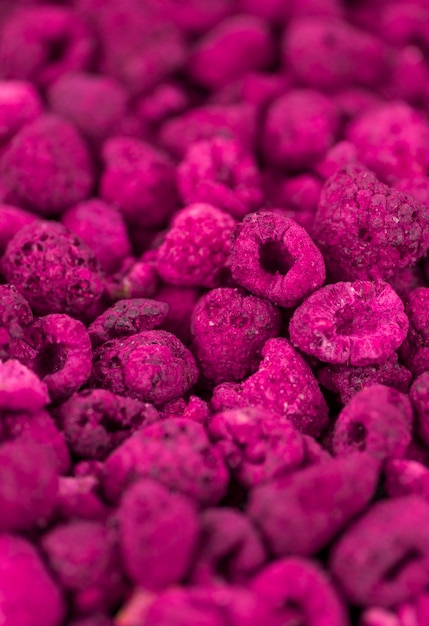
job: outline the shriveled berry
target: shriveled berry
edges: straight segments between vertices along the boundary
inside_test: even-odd
[[[289,330],[292,343],[302,351],[328,363],[361,366],[386,361],[403,342],[408,331],[408,319],[404,312],[403,303],[387,282],[379,280],[374,282],[366,281],[344,282],[328,285],[311,295],[295,312],[289,324]]]
[[[34,373],[15,359],[11,359],[5,362],[0,362],[0,411],[13,411],[36,412],[51,402],[47,385]]]
[[[158,590],[181,581],[189,570],[199,535],[199,523],[196,510],[192,502],[180,494],[172,493],[165,487],[153,480],[143,479],[132,485],[125,493],[121,501],[118,512],[120,545],[126,573],[135,584],[147,589]]]
[[[0,285],[0,360],[6,360],[14,356],[15,351],[24,337],[25,329],[33,320],[33,316],[30,308],[24,297],[19,293],[14,285],[7,284],[5,285]]]
[[[35,221],[38,218],[33,214],[23,209],[5,204],[0,204],[0,255],[3,255],[6,249],[8,244],[11,240],[21,228]]]
[[[220,281],[222,271],[225,267],[228,260],[230,249],[230,238],[236,222],[231,216],[209,204],[199,203],[190,205],[176,214],[162,244],[157,250],[157,270],[164,281],[171,284],[181,286],[208,287],[215,287]]]
[[[383,385],[375,384],[357,393],[343,409],[338,417],[334,427],[332,446],[334,453],[340,456],[344,456],[356,451],[365,451],[380,458],[404,457],[412,438],[413,412],[408,396],[394,389]]]
[[[227,288],[219,288],[211,290],[200,299],[193,312],[192,318],[193,350],[203,376],[216,384],[226,381],[230,382],[244,379],[248,375],[255,372],[259,363],[263,346],[269,338],[277,336],[280,332],[280,315],[277,309],[269,302],[248,294],[242,290]]]
[[[418,376],[429,369],[429,311],[428,307],[429,299],[429,289],[425,287],[418,287],[409,294],[406,304],[406,311],[409,321],[409,327],[408,334],[401,348],[400,353],[407,367],[411,370],[413,374]]]
[[[21,229],[10,242],[1,263],[1,268],[8,282],[14,284],[18,290],[28,301],[34,312],[42,315],[50,313],[65,313],[71,315],[79,315],[102,297],[103,279],[97,260],[83,241],[56,222],[37,221]]]
[[[387,278],[400,269],[414,265],[426,252],[429,245],[429,218],[426,208],[411,196],[393,189],[382,183],[371,173],[358,166],[349,166],[339,170],[327,180],[322,191],[313,229],[314,239],[323,254],[329,271],[335,279],[343,280]]]
[[[293,307],[316,289],[322,285],[325,279],[325,269],[323,257],[305,230],[292,220],[271,212],[264,211],[249,215],[237,226],[233,234],[231,250],[231,267],[234,280],[257,296],[266,298],[279,305],[286,307]]]

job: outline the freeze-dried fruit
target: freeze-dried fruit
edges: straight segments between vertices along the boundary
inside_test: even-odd
[[[193,336],[192,348],[201,372],[205,378],[216,383],[238,381],[257,370],[263,346],[269,338],[277,336],[280,332],[280,312],[269,301],[260,299],[247,293],[243,290],[228,288],[217,288],[202,296],[193,311],[191,328]]]
[[[426,252],[429,245],[429,216],[425,207],[411,196],[390,188],[377,180],[373,174],[358,166],[349,166],[339,170],[327,180],[322,191],[313,229],[314,239],[323,254],[329,271],[334,279],[345,280],[387,278],[400,269],[414,265]]]
[[[175,335],[186,345],[190,343],[192,338],[191,329],[191,319],[194,308],[201,296],[201,292],[198,288],[190,287],[182,287],[163,284],[156,294],[156,300],[167,304],[169,308],[167,315],[162,325],[162,329],[170,332]]]
[[[33,316],[30,308],[24,297],[19,293],[14,285],[7,284],[5,285],[0,285],[0,360],[6,360],[13,357],[20,343],[24,339],[25,328],[33,321]]]
[[[410,389],[410,399],[414,409],[416,420],[416,426],[418,434],[426,445],[429,445],[429,372],[425,371],[415,379]]]
[[[322,285],[325,279],[325,269],[323,257],[305,230],[294,221],[269,211],[262,211],[248,216],[238,225],[233,233],[231,251],[231,267],[234,280],[257,296],[269,299],[276,304],[286,307],[293,307]]]
[[[429,471],[427,467],[417,461],[404,459],[389,459],[385,465],[384,470],[385,478],[384,487],[389,498],[393,498],[414,495],[420,496],[427,501],[429,501]]]
[[[41,116],[30,124],[24,126],[13,138],[0,157],[0,179],[6,190],[6,202],[28,208],[44,216],[50,217],[62,213],[67,207],[84,199],[90,195],[94,184],[94,175],[92,159],[85,143],[72,124],[58,116],[50,114]]]
[[[163,485],[148,479],[142,479],[131,486],[124,493],[118,511],[120,545],[126,573],[135,584],[146,589],[158,590],[179,582],[188,574],[199,536],[199,522],[196,510],[192,502],[180,494],[172,493]]]
[[[142,332],[123,339],[113,339],[103,344],[95,350],[93,362],[93,374],[95,379],[103,387],[116,393],[160,405],[184,395],[197,382],[198,372],[194,358],[187,348],[173,335],[167,331],[156,330]]]
[[[0,362],[0,411],[13,411],[36,412],[51,402],[47,385],[40,380],[39,376],[15,359],[11,359],[5,362]]]
[[[5,251],[8,244],[11,240],[21,228],[33,222],[37,219],[37,216],[23,209],[5,204],[0,204],[0,257]]]
[[[380,458],[404,457],[412,438],[413,418],[413,411],[407,395],[401,393],[395,389],[382,385],[377,384],[366,388],[356,394],[342,410],[335,423],[332,442],[332,449],[337,456],[345,456],[355,451],[365,451]]]
[[[170,228],[167,232],[163,241],[157,250],[156,259],[156,268],[162,279],[167,283],[179,286],[208,287],[214,287],[219,284],[222,272],[227,264],[230,251],[230,238],[235,225],[235,220],[225,212],[209,204],[199,203],[189,205],[175,215]]]
[[[311,295],[294,313],[289,325],[289,330],[292,343],[302,351],[328,363],[361,366],[386,361],[402,343],[407,335],[408,319],[404,312],[404,304],[389,285],[383,281],[379,280],[374,282],[366,281],[344,282],[328,285]]]
[[[378,502],[364,515],[358,521],[354,522],[334,546],[330,556],[330,568],[346,598],[355,605],[366,607],[371,606],[389,607],[413,598],[425,589],[429,580],[429,504],[418,496],[411,496]]]
[[[419,287],[412,291],[408,296],[405,310],[409,320],[409,328],[407,336],[401,348],[400,353],[406,365],[416,377],[429,369],[429,310],[428,306],[429,300],[429,289],[425,287]]]
[[[10,242],[2,259],[1,269],[8,282],[14,284],[17,289],[27,300],[35,313],[42,315],[50,313],[65,313],[71,315],[79,315],[100,299],[103,288],[103,278],[97,260],[81,239],[71,233],[63,226],[55,222],[37,221],[22,228]]]
[[[37,91],[30,82],[6,80],[0,82],[0,145],[4,145],[9,140],[25,125],[32,122],[40,116],[43,112],[43,103]]]

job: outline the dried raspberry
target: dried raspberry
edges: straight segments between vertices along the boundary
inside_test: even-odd
[[[158,412],[152,406],[133,399],[120,397],[106,390],[96,389],[82,391],[75,394],[59,408],[58,417],[72,452],[78,457],[87,459],[104,460],[108,454],[122,443],[143,424],[149,423],[158,419]]]
[[[380,83],[386,71],[386,52],[384,44],[375,37],[340,20],[319,17],[303,16],[293,20],[285,31],[283,43],[283,58],[285,65],[291,69],[299,81],[310,87],[324,91],[333,91],[353,85],[375,87]]]
[[[398,101],[381,105],[375,109],[365,112],[353,122],[348,131],[348,138],[356,147],[359,160],[373,171],[384,183],[392,183],[396,179],[424,175],[429,165],[429,125],[423,116],[404,102]]]
[[[109,511],[106,505],[102,502],[98,492],[98,480],[93,476],[72,477],[68,476],[59,478],[59,490],[57,502],[57,512],[62,520],[67,521],[75,519],[79,519],[95,521],[104,521],[108,518]]]
[[[261,540],[256,530],[248,519],[241,512],[225,507],[204,510],[200,516],[201,527],[199,544],[195,555],[190,577],[191,583],[197,585],[207,585],[223,583],[229,581],[235,584],[245,584],[253,574],[259,570],[266,560],[267,556]]]
[[[413,383],[410,390],[410,397],[415,413],[417,425],[417,431],[422,440],[428,445],[429,439],[429,372],[425,371],[416,378]]]
[[[408,334],[401,348],[400,353],[406,365],[416,377],[429,369],[429,311],[428,307],[429,299],[429,289],[424,287],[416,289],[409,294],[406,305],[406,311],[409,321],[409,327]]]
[[[0,521],[0,527],[2,531],[26,531],[44,526],[48,523],[54,511],[58,490],[58,464],[46,446],[37,445],[30,441],[18,440],[0,444],[0,505],[2,513]]]
[[[0,47],[0,73],[4,78],[11,79],[32,80],[42,87],[52,82],[65,72],[86,69],[91,63],[95,47],[95,42],[88,26],[79,14],[66,7],[52,6],[25,7],[13,13],[3,25]]]
[[[344,280],[385,278],[393,275],[395,271],[415,264],[425,253],[429,244],[429,219],[425,207],[412,197],[392,189],[381,183],[370,172],[354,167],[348,167],[340,170],[328,179],[322,192],[313,230],[315,241],[324,255],[327,266],[333,277]]]
[[[274,101],[268,110],[263,133],[263,144],[265,157],[268,162],[285,170],[292,171],[310,168],[323,157],[334,142],[339,121],[336,107],[333,101],[317,91],[300,89],[291,91]]]
[[[104,163],[104,170],[100,183],[100,195],[103,200],[116,205],[120,210],[129,224],[144,228],[150,228],[162,226],[178,205],[178,201],[174,167],[173,163],[165,153],[151,146],[136,139],[119,136],[112,138],[105,142],[102,151],[102,156]]]
[[[0,411],[14,411],[35,412],[47,405],[50,401],[47,385],[33,372],[16,360],[12,359],[5,362],[0,362]]]
[[[25,328],[33,321],[33,316],[30,308],[27,302],[16,289],[13,285],[5,284],[7,285],[0,285],[0,360],[6,360],[14,357],[24,336]]]
[[[425,279],[423,271],[420,266],[414,266],[412,267],[405,268],[394,273],[392,277],[388,279],[388,282],[403,301],[405,303],[407,303],[409,297],[412,292],[419,287],[424,287],[427,283]]]
[[[249,377],[240,385],[227,384],[221,385],[215,390],[212,403],[214,410],[221,411],[234,408],[251,407],[263,407],[266,411],[271,411],[291,421],[298,431],[316,436],[320,435],[327,424],[327,406],[316,381],[309,367],[302,357],[297,353],[286,339],[281,338],[267,340],[262,352],[263,359],[257,372]]]
[[[367,513],[351,526],[333,548],[330,558],[330,568],[347,599],[355,605],[389,607],[414,597],[426,587],[429,581],[429,504],[416,495],[375,503]]]
[[[233,234],[231,252],[231,267],[234,280],[257,296],[264,297],[283,307],[294,307],[313,291],[321,286],[325,279],[325,268],[322,256],[305,230],[292,220],[268,211],[262,211],[248,216],[239,224]]]
[[[251,153],[244,150],[236,140],[219,136],[203,141],[197,141],[190,146],[177,171],[179,189],[182,199],[186,203],[209,203],[229,213],[235,218],[240,219],[253,210],[259,208],[263,198],[261,186],[261,178],[255,161]]]
[[[27,207],[42,215],[51,216],[63,212],[67,207],[88,197],[94,184],[93,165],[87,147],[73,126],[68,122],[54,115],[44,115],[24,127],[17,133],[1,156],[0,165],[1,179],[7,190],[6,201],[23,207]]]
[[[43,112],[43,103],[37,91],[30,82],[6,80],[0,82],[0,145],[2,145],[12,138],[23,126],[32,122],[38,118]]]
[[[191,78],[204,87],[215,90],[220,88],[251,71],[262,70],[268,68],[274,59],[274,48],[270,31],[267,24],[263,20],[247,15],[236,15],[224,20],[200,39],[192,53],[189,62],[188,71]]]
[[[241,290],[229,288],[219,288],[211,291],[203,296],[195,307],[192,318],[193,350],[203,376],[216,384],[226,381],[230,382],[241,380],[257,370],[263,346],[269,338],[277,336],[280,332],[280,313],[270,302],[255,297]]]
[[[3,413],[1,419],[1,437],[2,441],[14,441],[35,444],[40,448],[43,448],[46,454],[52,457],[57,467],[60,474],[66,474],[70,469],[71,464],[69,451],[65,442],[64,434],[57,427],[55,422],[51,416],[47,411],[40,410],[34,413]]]
[[[392,388],[377,384],[364,389],[356,394],[341,412],[335,424],[332,443],[332,447],[335,454],[341,456],[347,455],[355,451],[365,451],[380,458],[404,457],[412,438],[413,414],[410,402],[407,396]]]
[[[209,204],[198,203],[190,205],[177,213],[173,219],[172,224],[157,252],[157,269],[161,277],[166,282],[180,286],[215,287],[220,281],[221,273],[227,262],[230,250],[230,238],[236,222],[231,216]]]
[[[172,493],[159,483],[147,479],[136,482],[125,493],[121,501],[118,514],[121,552],[126,572],[134,583],[146,589],[162,589],[182,580],[187,573],[197,544],[199,532],[199,523],[196,510],[193,504],[180,494]],[[176,532],[180,527],[180,535]]]
[[[37,217],[25,210],[12,206],[4,204],[0,204],[0,256],[4,254],[8,244],[21,228],[35,221]]]
[[[211,438],[215,441],[232,473],[246,488],[277,478],[292,471],[301,465],[304,460],[304,442],[302,437],[295,429],[290,422],[283,417],[267,410],[256,407],[256,408],[240,408],[216,414],[209,420],[208,428]]]
[[[98,300],[102,294],[103,282],[98,263],[92,253],[81,240],[58,223],[39,221],[22,228],[11,241],[2,260],[1,268],[8,282],[12,283],[28,301],[34,312],[39,314],[58,313],[66,313],[72,315],[78,315]]]
[[[51,110],[55,113],[67,119],[75,125],[81,133],[91,140],[101,141],[121,130],[121,123],[127,112],[128,94],[120,84],[110,77],[94,75],[82,72],[65,73],[49,88],[48,97]]]
[[[82,386],[86,383],[91,373],[92,359],[91,343],[86,328],[81,322],[66,315],[52,314],[38,319],[27,329],[26,340],[34,351],[34,357],[28,364],[47,386],[51,397],[54,402],[62,401],[69,397]]]
[[[316,171],[325,181],[327,179],[343,168],[349,166],[359,166],[356,147],[350,142],[346,141],[342,141],[335,144],[331,149],[327,151],[322,161],[317,164]]]
[[[108,341],[97,349],[94,354],[94,368],[93,373],[96,381],[100,382],[102,386],[116,393],[160,405],[183,395],[195,384],[198,377],[198,371],[193,356],[174,335],[165,331],[145,331],[124,339],[117,339]]]
[[[50,567],[64,588],[71,593],[71,601],[79,612],[89,613],[93,611],[113,608],[121,598],[123,588],[117,550],[115,533],[107,526],[97,521],[75,520],[68,523],[58,525],[42,537],[41,546],[47,557]]]
[[[65,617],[66,609],[65,602],[58,586],[55,584],[36,549],[29,541],[16,535],[0,534],[0,609],[4,622],[11,626],[61,626]]]
[[[113,302],[124,299],[149,298],[154,295],[157,290],[158,284],[158,276],[153,263],[144,261],[139,261],[129,256],[123,263],[119,271],[111,277],[107,278],[106,288],[108,295]]]
[[[339,394],[342,404],[346,404],[350,401],[352,397],[363,389],[371,385],[380,384],[392,387],[403,393],[407,393],[409,385],[411,381],[411,372],[398,362],[398,357],[395,352],[387,360],[380,364],[373,364],[359,367],[355,367],[346,365],[332,365],[322,368],[318,373],[318,378],[322,386]]]
[[[147,477],[158,481],[170,489],[183,493],[198,503],[206,506],[217,504],[225,494],[229,479],[228,473],[222,459],[222,455],[216,447],[211,446],[203,426],[192,420],[180,418],[170,418],[164,421],[147,426],[138,431],[113,452],[107,460],[105,468],[104,488],[109,500],[116,500],[129,483],[139,478]]]
[[[260,529],[272,553],[277,556],[292,555],[312,555],[327,545],[350,520],[367,507],[376,490],[380,465],[379,461],[369,456],[363,457],[357,453],[344,458],[334,459],[299,471],[274,482],[258,486],[253,490],[248,508],[248,514]]]
[[[296,557],[283,559],[267,566],[251,583],[251,589],[264,598],[265,602],[273,608],[280,621],[286,624],[298,623],[301,619],[315,626],[347,626],[349,622],[344,604],[327,574],[316,562]]]
[[[168,305],[162,302],[155,300],[133,298],[129,300],[120,300],[101,314],[88,328],[88,332],[93,346],[97,346],[109,340],[136,334],[140,332],[153,329],[161,325],[168,313]]]
[[[302,351],[328,363],[362,366],[375,363],[382,363],[392,355],[405,339],[408,328],[408,319],[404,312],[403,303],[390,286],[384,282],[355,281],[354,283],[341,282],[324,287],[310,296],[295,312],[290,322],[289,330],[292,343]]]
[[[116,207],[96,199],[92,199],[73,206],[64,213],[61,220],[65,227],[82,239],[87,246],[93,251],[105,272],[111,274],[120,269],[123,262],[131,253],[131,247],[124,219]]]
[[[197,141],[206,140],[219,136],[228,138],[238,141],[246,152],[253,147],[256,131],[256,110],[251,104],[241,102],[237,104],[223,105],[208,105],[194,108],[185,114],[167,121],[160,131],[159,140],[161,144],[179,158],[183,158],[188,148]]]
[[[412,495],[416,495],[420,496],[427,501],[429,501],[429,469],[417,461],[402,459],[389,459],[386,463],[384,468],[385,478],[385,490],[389,498],[394,498]]]

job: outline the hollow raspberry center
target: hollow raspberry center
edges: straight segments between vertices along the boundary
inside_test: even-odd
[[[261,245],[259,249],[259,259],[261,268],[266,272],[273,275],[277,273],[284,275],[291,269],[295,262],[282,242],[270,241]]]
[[[42,378],[60,371],[64,367],[67,357],[67,351],[64,345],[59,343],[60,344],[47,344],[40,350],[36,358],[35,367],[35,372]]]

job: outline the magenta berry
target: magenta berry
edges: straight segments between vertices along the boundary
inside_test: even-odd
[[[414,375],[419,375],[425,372],[429,367],[429,328],[428,330],[429,315],[426,303],[429,302],[429,289],[425,287],[419,287],[412,291],[407,298],[406,311],[409,321],[409,330],[406,339],[401,347],[400,353],[405,363]]]
[[[226,288],[219,288],[211,291],[200,299],[193,312],[192,318],[193,350],[203,376],[216,384],[226,381],[239,381],[257,370],[261,356],[262,348],[267,340],[278,335],[280,331],[280,313],[270,302],[258,298],[238,289]]]
[[[29,208],[47,217],[62,213],[67,207],[88,197],[93,189],[94,175],[92,160],[86,145],[72,124],[55,115],[44,115],[22,128],[14,137],[0,158],[0,178],[7,191],[6,202]]]
[[[6,249],[8,244],[21,228],[35,221],[38,218],[33,214],[23,209],[5,204],[0,204],[0,253],[2,256]]]
[[[356,281],[352,283],[341,282],[326,286],[313,294],[295,311],[289,326],[289,330],[292,343],[301,350],[328,363],[361,366],[373,363],[382,363],[393,354],[405,339],[408,328],[408,319],[404,312],[403,303],[390,286],[383,281]]]
[[[78,315],[95,303],[100,298],[103,288],[103,278],[97,261],[93,254],[81,240],[56,222],[37,221],[21,229],[10,242],[3,257],[1,268],[8,281],[16,286],[18,290],[28,301],[33,310],[38,314],[59,313]]]
[[[37,91],[31,83],[26,81],[16,81],[6,80],[0,82],[0,144],[3,144],[10,139],[25,125],[34,121],[43,113],[43,104]]]
[[[13,411],[36,412],[51,402],[47,385],[41,381],[38,375],[13,358],[5,362],[0,362],[0,410]]]
[[[199,203],[190,205],[176,214],[162,244],[157,251],[157,270],[163,280],[167,283],[179,286],[208,287],[214,287],[219,284],[222,271],[225,267],[229,256],[230,248],[230,238],[235,225],[235,220],[226,213],[209,204]],[[205,254],[200,254],[203,249]]]
[[[325,279],[325,269],[323,257],[305,230],[292,220],[267,211],[250,214],[238,225],[233,234],[231,253],[231,266],[233,278],[241,285],[256,295],[270,300],[276,304],[286,307],[294,307],[307,296],[322,285]]]

